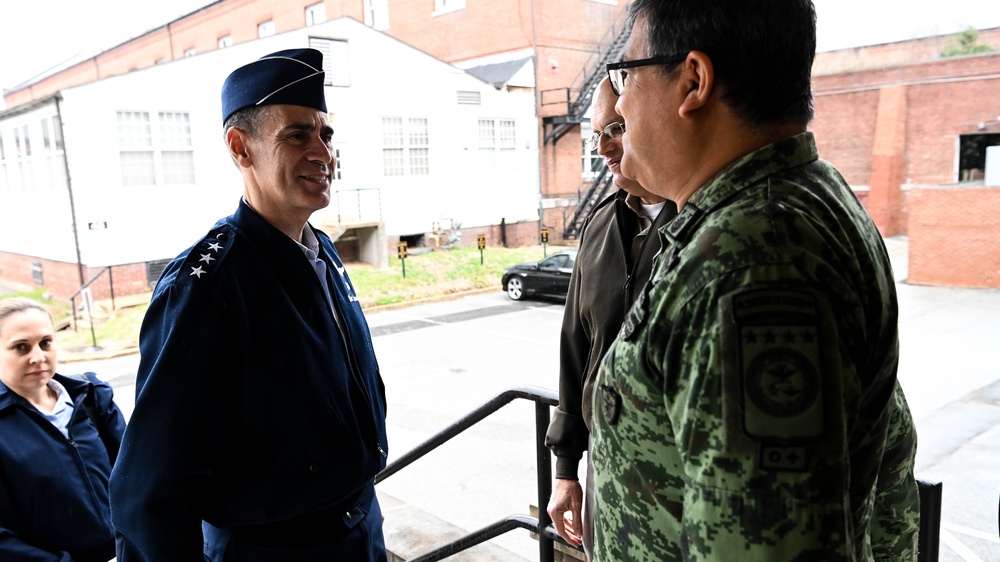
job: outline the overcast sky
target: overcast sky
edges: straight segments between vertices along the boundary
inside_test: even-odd
[[[4,0],[0,9],[0,87],[10,88],[81,52],[92,53],[108,48],[210,3],[205,0]],[[817,5],[819,51],[895,41],[923,36],[957,32],[972,26],[980,28],[1000,27],[1000,0],[815,0]],[[392,2],[413,2],[422,0],[392,0]]]

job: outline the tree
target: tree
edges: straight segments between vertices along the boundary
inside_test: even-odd
[[[946,45],[941,52],[941,57],[948,57],[966,55],[990,52],[994,51],[993,47],[987,44],[979,43],[979,33],[977,29],[971,27],[951,39]]]

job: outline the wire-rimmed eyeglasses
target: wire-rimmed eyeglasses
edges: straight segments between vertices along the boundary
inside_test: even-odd
[[[606,136],[608,140],[614,140],[619,138],[625,133],[625,125],[620,122],[613,122],[608,125],[599,131],[595,131],[592,135],[587,138],[586,145],[591,152],[596,151],[599,145],[600,138],[602,135]]]
[[[606,67],[612,89],[616,95],[621,95],[628,75],[626,69],[644,66],[655,65],[668,65],[677,63],[686,59],[687,53],[680,55],[666,55],[637,60],[616,62],[607,64]]]

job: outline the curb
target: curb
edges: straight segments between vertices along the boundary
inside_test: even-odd
[[[381,312],[401,309],[424,304],[454,300],[468,296],[502,291],[501,288],[486,288],[469,290],[391,304],[375,306],[368,308],[362,308],[365,315]],[[59,363],[69,363],[89,361],[105,360],[139,353],[138,344],[121,348],[104,350],[73,352],[61,350],[59,356]]]

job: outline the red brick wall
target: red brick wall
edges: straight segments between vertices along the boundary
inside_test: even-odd
[[[909,192],[909,249],[908,282],[918,284],[987,288],[1000,288],[1000,192],[1000,188],[920,187]]]
[[[957,34],[952,34],[884,44],[817,53],[812,70],[815,76],[870,68],[892,66],[919,61],[932,60],[939,57],[942,50]],[[1000,49],[1000,28],[979,30],[979,43],[991,45],[995,49]]]
[[[188,17],[152,30],[137,38],[111,49],[27,88],[4,94],[6,105],[11,108],[66,88],[152,66],[158,61],[168,61],[183,58],[185,50],[195,47],[197,54],[217,49],[218,37],[231,35],[235,44],[257,39],[257,24],[273,18],[277,34],[306,26],[304,7],[314,4],[317,0],[228,0],[199,11]],[[363,22],[363,0],[326,0],[327,21],[347,15]]]
[[[39,287],[32,280],[31,261],[41,262],[43,282],[42,286],[54,299],[66,301],[81,287],[79,269],[76,264],[33,257],[5,252],[0,252],[0,283],[19,290],[29,290]],[[147,282],[146,263],[113,266],[111,273],[113,277],[115,297],[147,292],[151,291],[151,285]],[[102,300],[111,298],[110,281],[107,272],[90,286],[94,300]],[[83,266],[83,277],[85,282],[104,268],[90,268]]]
[[[900,186],[911,184],[941,184],[957,182],[956,153],[959,135],[979,132],[980,122],[990,129],[996,126],[1000,108],[993,100],[1000,85],[1000,53],[940,60],[926,63],[814,77],[816,117],[809,128],[815,132],[821,157],[836,165],[852,186],[871,186],[867,207],[883,234],[890,235],[907,232],[906,204]]]
[[[510,248],[540,244],[538,221],[519,221],[506,224],[506,247]],[[502,247],[501,240],[501,225],[488,225],[490,226],[473,227],[460,229],[461,239],[459,246],[478,246],[478,234],[485,234],[487,247]],[[397,258],[397,245],[400,241],[400,236],[387,236],[386,241],[390,260]],[[434,241],[425,234],[424,246],[433,247]]]

